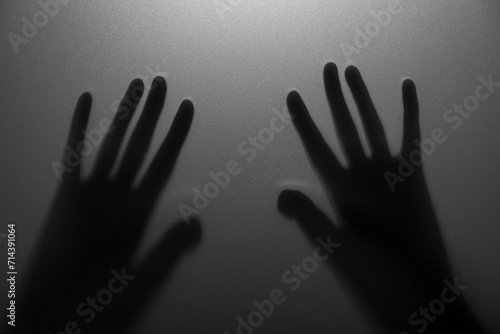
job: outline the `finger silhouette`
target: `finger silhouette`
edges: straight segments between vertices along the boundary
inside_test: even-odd
[[[410,152],[414,151],[419,146],[415,146],[415,142],[420,140],[419,111],[419,106],[416,87],[413,81],[408,79],[403,82],[402,90],[404,110],[403,135],[402,154],[407,157],[409,156]]]
[[[308,237],[311,243],[315,245],[317,237],[326,237],[330,235],[338,239],[340,238],[340,232],[326,214],[322,211],[313,203],[311,199],[301,192],[292,190],[285,190],[280,193],[278,200],[278,210],[290,218],[295,219]]]
[[[382,124],[374,106],[371,97],[358,69],[354,65],[347,68],[345,73],[346,79],[358,108],[364,127],[366,134],[374,156],[380,156],[387,157],[390,155],[386,137]]]
[[[73,156],[74,161],[71,161],[72,165],[72,171],[66,181],[66,184],[74,182],[79,179],[80,175],[82,159],[80,155],[74,156],[71,151],[77,152],[79,143],[83,142],[85,132],[89,118],[92,102],[92,98],[89,93],[85,93],[80,96],[74,112],[70,128],[70,132],[66,146],[63,155],[63,160],[67,163]]]
[[[341,139],[342,137],[341,144],[344,152],[349,160],[353,163],[359,163],[366,159],[363,148],[354,122],[347,106],[342,90],[337,67],[334,63],[330,63],[325,66],[323,73],[326,93],[333,117],[336,129]]]
[[[181,104],[172,124],[171,128],[167,136],[163,142],[152,163],[145,175],[141,185],[138,189],[139,196],[147,196],[147,194],[156,197],[169,177],[175,165],[175,163],[189,131],[194,115],[194,108],[192,102],[188,100],[184,100]]]
[[[141,79],[134,79],[130,84],[120,104],[112,123],[109,128],[109,132],[106,136],[102,144],[101,149],[96,162],[94,173],[95,178],[102,180],[108,177],[117,158],[120,148],[122,142],[126,132],[144,92],[144,85]]]
[[[153,81],[151,90],[147,99],[143,112],[131,137],[120,168],[117,174],[117,182],[124,184],[131,184],[146,154],[153,135],[156,124],[163,108],[164,103],[167,91],[166,81],[160,77],[156,77]]]
[[[298,92],[294,91],[288,94],[287,104],[291,114],[296,116],[293,119],[293,123],[297,130],[302,140],[308,154],[312,161],[314,166],[318,169],[322,176],[328,180],[330,180],[336,175],[342,171],[342,167],[321,134],[311,117],[303,101]]]

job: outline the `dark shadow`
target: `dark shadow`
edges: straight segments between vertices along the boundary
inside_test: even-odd
[[[153,83],[142,113],[126,147],[116,173],[111,173],[128,127],[144,92],[144,84],[139,80],[134,80],[130,85],[113,121],[105,135],[96,133],[87,129],[92,100],[91,95],[86,93],[80,97],[74,115],[62,162],[58,167],[61,182],[50,211],[28,274],[28,284],[21,291],[16,326],[20,333],[80,333],[124,333],[131,326],[154,296],[156,292],[168,279],[181,255],[201,241],[201,227],[199,221],[179,222],[170,229],[142,263],[134,265],[133,261],[139,244],[156,203],[172,171],[193,119],[194,111],[192,103],[187,100],[182,102],[168,134],[140,182],[136,186],[134,181],[151,142],[153,132],[163,108],[168,86],[163,78],[157,76]],[[84,134],[87,130],[88,137],[100,143],[100,151],[91,175],[84,180],[81,175],[82,156],[89,156],[92,140],[86,141]]]
[[[348,162],[347,168],[340,164],[313,121],[298,92],[291,92],[286,100],[295,125],[310,160],[320,177],[339,218],[340,222],[336,225],[305,195],[297,191],[286,190],[281,193],[278,202],[278,208],[284,214],[296,220],[313,245],[318,246],[317,237],[321,238],[325,243],[341,243],[328,260],[335,272],[374,324],[374,330],[383,333],[455,333],[485,333],[466,306],[466,292],[447,287],[445,279],[454,287],[455,282],[424,176],[420,143],[419,110],[415,84],[410,80],[405,80],[402,86],[404,111],[403,140],[401,152],[396,156],[391,155],[384,130],[363,80],[357,68],[350,66],[345,73],[346,79],[357,106],[371,151],[370,155],[365,154],[359,135],[344,98],[336,65],[329,63],[324,68],[324,83],[339,141]],[[466,284],[458,276],[458,285]],[[431,143],[426,142],[427,150],[432,148]]]

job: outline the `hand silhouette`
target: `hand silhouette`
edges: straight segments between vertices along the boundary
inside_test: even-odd
[[[126,94],[103,142],[93,172],[86,180],[80,174],[81,160],[73,163],[74,168],[71,173],[65,175],[56,195],[38,246],[23,299],[19,304],[18,326],[26,332],[55,333],[65,332],[104,333],[122,333],[136,319],[140,311],[153,296],[155,289],[164,282],[182,253],[200,241],[201,229],[199,222],[193,220],[188,224],[180,221],[170,229],[142,263],[136,265],[133,261],[140,240],[160,194],[172,171],[193,119],[193,104],[187,100],[182,102],[168,134],[144,176],[136,186],[134,181],[151,141],[154,129],[163,108],[167,87],[165,80],[159,76],[154,80],[141,116],[126,148],[123,158],[115,174],[111,173],[128,126],[145,89],[141,80],[134,80],[130,85]],[[85,93],[80,97],[74,114],[64,158],[78,150],[79,143],[83,142],[92,102],[91,94]]]
[[[348,168],[341,165],[318,130],[299,94],[294,91],[289,94],[287,101],[290,112],[295,115],[293,121],[310,159],[320,176],[341,223],[337,226],[305,195],[297,191],[284,190],[277,201],[280,212],[297,220],[313,244],[318,237],[327,238],[342,245],[329,261],[379,329],[384,333],[404,331],[426,330],[430,333],[441,333],[454,328],[471,328],[476,333],[482,333],[478,325],[465,306],[464,297],[457,297],[456,301],[446,305],[446,312],[437,316],[430,314],[428,318],[419,313],[419,307],[428,307],[431,301],[441,296],[441,292],[445,287],[444,280],[454,281],[448,261],[441,234],[424,177],[419,143],[420,133],[418,118],[419,109],[415,85],[411,80],[405,80],[402,87],[404,111],[403,142],[400,154],[396,156],[391,155],[382,124],[358,69],[352,66],[347,68],[345,76],[357,106],[372,154],[368,156],[365,152],[344,98],[336,66],[330,62],[324,68],[324,80],[326,93],[343,151],[348,161]],[[406,168],[413,173],[405,178],[398,174],[399,168]],[[418,313],[411,324],[408,319],[414,312]],[[388,175],[396,175],[400,181],[394,182]]]

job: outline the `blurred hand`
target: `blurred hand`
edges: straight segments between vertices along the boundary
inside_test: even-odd
[[[342,244],[341,248],[332,256],[331,264],[358,301],[384,333],[406,330],[424,329],[424,324],[409,329],[409,316],[421,306],[426,307],[431,300],[440,297],[441,290],[446,287],[442,280],[453,280],[441,234],[424,177],[419,143],[420,133],[418,118],[419,109],[415,84],[410,80],[405,80],[402,88],[404,113],[402,150],[396,157],[390,153],[385,133],[366,86],[357,68],[350,66],[346,71],[345,77],[357,106],[372,154],[368,155],[364,152],[359,135],[345,101],[336,66],[332,63],[325,65],[324,74],[325,89],[342,149],[349,164],[345,168],[338,160],[314,123],[303,101],[297,92],[291,92],[286,100],[290,111],[294,116],[293,121],[311,161],[322,180],[340,221],[336,226],[306,195],[297,191],[287,190],[282,192],[278,201],[278,208],[285,214],[297,220],[312,243],[320,236]],[[462,317],[459,323],[477,329],[475,321],[463,309],[464,296],[458,301],[447,306],[446,315],[440,315],[438,320],[428,321],[425,330],[442,333],[444,329],[457,328],[456,317],[451,317],[451,308]],[[403,162],[412,172],[403,177],[397,172]],[[394,175],[398,178],[398,182],[394,182]]]
[[[19,326],[27,332],[54,333],[64,332],[68,323],[74,321],[84,333],[121,333],[137,318],[139,312],[153,296],[156,288],[165,281],[182,252],[198,243],[201,237],[201,226],[196,220],[189,223],[179,222],[170,229],[142,263],[135,265],[134,258],[137,248],[159,196],[172,171],[193,119],[193,104],[187,100],[182,102],[168,134],[144,176],[136,186],[134,182],[149,147],[156,124],[163,108],[167,89],[165,80],[158,76],[154,81],[142,113],[126,147],[123,158],[115,174],[110,173],[114,166],[127,129],[145,89],[141,80],[134,80],[130,85],[126,94],[103,142],[93,171],[88,179],[83,179],[80,172],[81,161],[77,161],[71,173],[65,175],[58,190],[39,243],[23,299],[20,303]],[[72,151],[79,151],[78,144],[83,141],[93,98],[88,92],[80,97],[74,114],[64,159]]]

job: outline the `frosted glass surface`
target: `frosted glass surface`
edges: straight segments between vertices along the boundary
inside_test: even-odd
[[[444,128],[449,138],[425,164],[425,172],[456,274],[469,286],[467,297],[478,317],[494,332],[500,332],[498,316],[500,269],[498,265],[499,244],[500,136],[500,90],[495,92],[455,131],[442,119],[445,111],[474,93],[480,75],[500,81],[499,2],[458,0],[402,1],[397,13],[362,48],[356,46],[357,27],[363,30],[376,19],[372,12],[388,8],[388,0],[291,0],[219,1],[220,7],[212,0],[72,1],[60,6],[59,12],[32,38],[14,48],[7,35],[12,32],[20,35],[24,17],[31,19],[40,8],[36,1],[3,1],[0,5],[0,94],[0,155],[0,208],[2,224],[14,220],[18,225],[18,272],[23,273],[58,183],[51,164],[61,158],[75,104],[81,92],[90,91],[94,98],[89,128],[96,127],[102,119],[113,117],[112,103],[121,98],[131,80],[140,77],[149,85],[154,75],[165,75],[168,85],[167,100],[146,163],[158,148],[182,99],[190,98],[196,107],[194,121],[174,172],[150,222],[141,249],[145,253],[173,223],[181,218],[177,205],[192,201],[194,187],[202,188],[211,179],[207,173],[221,171],[231,159],[240,162],[243,170],[202,212],[203,239],[200,246],[186,255],[137,326],[137,332],[155,332],[159,327],[174,333],[236,333],[236,318],[254,311],[252,301],[268,298],[271,290],[283,287],[281,273],[308,256],[312,249],[296,224],[278,213],[276,199],[283,188],[302,189],[334,218],[325,198],[323,188],[310,164],[294,127],[290,124],[249,163],[238,151],[238,145],[269,125],[274,109],[286,109],[285,97],[293,88],[300,92],[332,149],[342,157],[324,92],[322,73],[325,62],[334,61],[342,72],[350,63],[359,67],[379,111],[393,154],[399,150],[402,134],[401,84],[404,78],[414,79],[420,97],[422,136],[427,138],[434,128]],[[370,326],[350,296],[329,268],[321,267],[296,292],[288,293],[287,300],[255,333],[370,333]],[[358,50],[347,57],[346,45]],[[346,94],[351,110],[356,110],[352,99]],[[360,118],[354,112],[355,123],[361,128]]]

